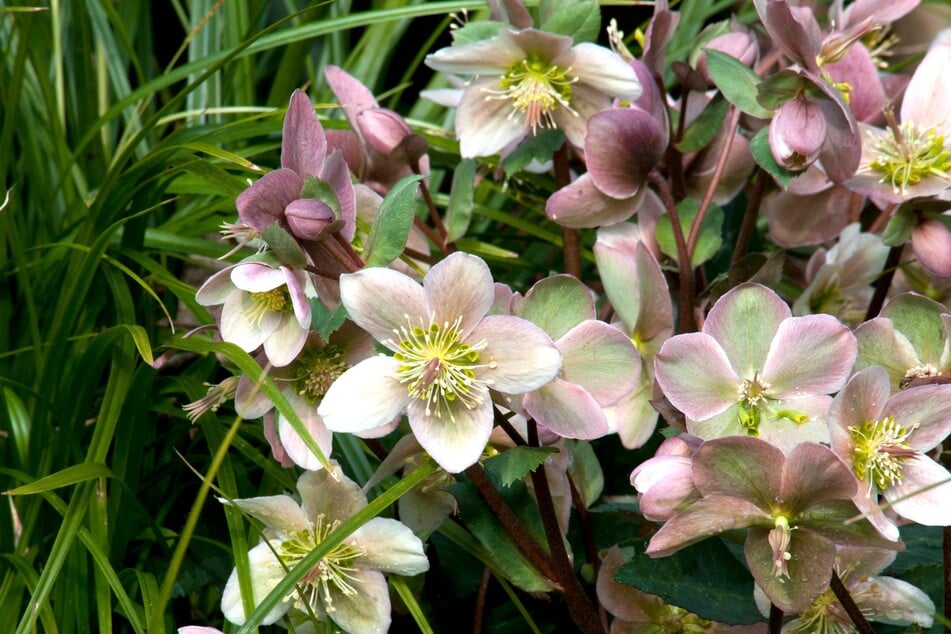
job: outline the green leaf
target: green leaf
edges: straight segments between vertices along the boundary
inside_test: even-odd
[[[544,163],[551,160],[554,153],[564,142],[565,138],[563,131],[556,129],[541,129],[536,133],[529,136],[517,146],[515,150],[501,162],[506,176],[512,176],[535,160]]]
[[[470,21],[459,28],[451,31],[453,45],[456,46],[486,40],[498,36],[500,29],[509,26],[501,22],[488,20],[480,21]]]
[[[790,100],[798,96],[810,83],[798,73],[788,69],[769,77],[761,82],[757,88],[757,100],[760,105],[770,110],[775,110]]]
[[[635,553],[631,560],[622,566],[615,577],[617,581],[663,598],[667,602],[692,612],[703,618],[728,624],[752,624],[764,620],[753,599],[753,580],[751,574],[733,555],[719,539],[708,539],[666,557],[652,558],[643,553]]]
[[[272,251],[283,263],[292,268],[301,269],[306,266],[307,260],[303,250],[295,239],[276,222],[266,228],[261,235]]]
[[[598,3],[587,0],[582,0],[561,6],[555,9],[543,22],[540,29],[547,32],[554,33],[571,37],[575,43],[595,41],[598,37],[601,24],[600,9]]]
[[[469,227],[474,205],[474,189],[473,185],[477,163],[474,159],[462,159],[457,166],[453,174],[452,183],[446,219],[447,233],[447,242],[453,242],[464,236]]]
[[[602,494],[604,487],[604,474],[597,456],[590,442],[582,440],[569,440],[564,441],[569,455],[568,473],[581,496],[583,502],[586,507],[590,507]]]
[[[323,341],[327,342],[332,333],[336,331],[343,324],[347,317],[346,309],[342,303],[338,304],[333,311],[328,311],[322,301],[318,298],[311,298],[310,303],[312,311],[312,316],[311,329],[317,332]]]
[[[756,134],[750,142],[750,146],[751,152],[756,163],[777,180],[781,184],[784,189],[788,188],[789,182],[798,174],[787,169],[779,165],[775,160],[769,147],[768,132],[768,127],[764,127]]]
[[[719,95],[713,99],[693,122],[687,127],[681,140],[676,144],[676,148],[683,153],[689,153],[697,151],[705,147],[715,138],[721,127],[725,118],[729,103],[726,99]]]
[[[133,324],[119,324],[119,327],[123,328],[130,334],[142,360],[151,365],[154,361],[152,353],[152,349],[145,329],[141,326]]]
[[[771,118],[773,112],[765,108],[757,101],[759,78],[750,68],[732,56],[714,49],[705,49],[707,56],[708,70],[717,87],[723,94],[728,101],[745,113],[758,118],[765,119]]]
[[[53,490],[78,483],[102,477],[114,477],[112,471],[102,463],[85,462],[80,464],[74,465],[25,485],[5,491],[4,495],[29,495]]]
[[[892,247],[898,246],[906,243],[911,237],[912,232],[917,223],[916,215],[913,209],[909,207],[901,207],[892,217],[889,221],[882,235],[882,240],[885,245]]]
[[[497,476],[502,486],[508,487],[514,482],[519,480],[531,472],[546,460],[548,456],[558,450],[551,447],[541,447],[519,446],[503,452],[485,461],[484,466],[487,471]]]
[[[365,263],[366,267],[385,266],[400,256],[403,250],[412,224],[415,211],[415,204],[418,188],[417,183],[424,177],[420,175],[412,175],[403,178],[391,189],[381,204],[379,213],[371,228],[365,249]]]
[[[307,176],[299,197],[303,199],[316,199],[326,204],[334,213],[335,217],[339,217],[340,213],[340,207],[339,200],[335,191],[331,185],[325,181],[316,178],[312,176]]]
[[[697,267],[715,256],[722,245],[722,227],[724,216],[722,209],[712,204],[703,220],[694,252],[691,259],[692,267]],[[676,260],[677,256],[676,244],[669,215],[664,215],[658,220],[655,231],[657,240],[662,252]],[[686,198],[677,205],[677,212],[685,238],[688,234],[699,209],[699,202],[691,198]]]
[[[470,238],[461,238],[454,243],[461,250],[471,254],[490,259],[508,259],[515,260],[519,257],[517,253],[489,243]]]
[[[31,422],[31,418],[23,402],[15,391],[5,386],[2,392],[6,415],[6,419],[9,423],[9,433],[16,450],[20,465],[26,465],[29,460],[29,453]]]
[[[931,565],[942,560],[942,546],[943,534],[942,527],[918,525],[914,524],[900,527],[901,538],[905,545],[905,550],[898,553],[895,560],[887,569],[887,574],[900,576],[917,567]]]

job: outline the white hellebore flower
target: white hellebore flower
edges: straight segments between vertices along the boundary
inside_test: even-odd
[[[384,632],[390,627],[391,608],[385,572],[411,576],[428,570],[429,564],[420,541],[407,526],[396,520],[377,517],[369,521],[339,543],[310,570],[290,593],[261,622],[266,625],[275,623],[291,610],[294,620],[305,618],[312,612],[320,620],[330,619],[345,632],[369,633]],[[254,605],[258,605],[292,568],[322,542],[338,525],[366,506],[367,501],[359,486],[345,477],[338,465],[331,470],[307,471],[298,479],[299,504],[286,494],[234,500],[234,504],[266,525],[263,541],[248,552]],[[243,608],[236,569],[227,581],[222,598],[222,612],[230,622],[240,625],[245,623],[247,616]]]
[[[245,261],[224,269],[211,276],[196,292],[196,302],[206,306],[224,304],[220,319],[220,331],[223,340],[236,344],[248,353],[263,345],[266,356],[273,366],[282,367],[292,362],[304,346],[311,324],[311,311],[306,292],[311,285],[305,271],[291,269],[282,265],[272,265],[263,261]]]
[[[340,277],[341,300],[353,321],[393,352],[393,356],[379,355],[363,361],[343,373],[329,389],[317,410],[330,431],[358,433],[387,423],[404,410],[418,442],[445,470],[456,474],[478,461],[492,430],[494,417],[490,388],[509,395],[533,391],[552,380],[563,362],[549,335],[529,321],[509,315],[487,315],[495,297],[491,271],[482,259],[458,251],[432,267],[421,285],[404,274],[385,268],[370,268]]]

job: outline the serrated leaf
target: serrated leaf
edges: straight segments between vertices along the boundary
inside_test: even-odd
[[[498,36],[500,29],[509,26],[501,22],[487,20],[483,21],[470,21],[458,28],[451,31],[454,46],[466,44],[486,40]]]
[[[487,471],[497,476],[502,486],[508,487],[514,482],[520,480],[531,472],[546,460],[548,456],[558,450],[551,447],[541,447],[517,446],[484,461],[484,466]]]
[[[759,78],[751,69],[734,57],[714,49],[706,49],[708,70],[717,87],[728,101],[745,113],[758,118],[767,119],[772,118],[772,111],[765,108],[757,101]]]
[[[942,527],[912,524],[903,526],[899,529],[901,538],[905,545],[905,550],[898,553],[895,560],[887,569],[887,574],[900,576],[913,569],[942,561],[942,546],[943,534]]]
[[[312,176],[307,176],[300,194],[301,199],[316,199],[326,204],[334,213],[335,217],[339,217],[340,213],[340,205],[338,197],[332,186],[327,182]]]
[[[599,4],[587,0],[583,0],[555,9],[539,28],[547,32],[569,36],[576,42],[590,42],[596,40],[600,31],[601,19]]]
[[[342,303],[338,304],[333,311],[329,311],[318,298],[311,298],[310,302],[312,313],[311,329],[317,332],[323,341],[327,342],[332,334],[346,321],[347,315],[346,309]]]
[[[676,144],[676,148],[683,153],[695,152],[705,147],[714,140],[722,125],[728,109],[729,103],[721,94],[711,101],[694,121],[687,127],[681,140]]]
[[[669,603],[694,613],[702,618],[728,624],[740,625],[761,622],[763,618],[753,599],[753,580],[751,574],[730,552],[719,539],[708,539],[666,557],[652,558],[643,553],[637,554],[618,571],[615,580],[645,592],[659,596]]]
[[[403,178],[390,190],[382,202],[377,217],[372,225],[364,252],[366,254],[365,263],[366,267],[385,266],[399,257],[403,250],[412,224],[415,211],[415,204],[418,188],[417,183],[424,177],[420,175],[412,175]]]
[[[916,225],[917,221],[916,215],[912,209],[907,207],[901,207],[892,217],[889,221],[882,235],[882,240],[885,245],[892,247],[898,246],[906,243],[911,237],[912,232]]]
[[[5,491],[4,495],[29,495],[49,491],[81,482],[102,477],[115,477],[110,469],[101,463],[87,462],[69,467],[41,478],[31,483]]]
[[[703,220],[691,261],[692,267],[696,267],[713,258],[722,246],[722,227],[724,216],[722,209],[712,204]],[[678,256],[670,216],[665,214],[658,220],[655,231],[657,241],[663,253],[676,260]],[[677,204],[677,212],[684,235],[686,239],[695,218],[699,210],[699,202],[694,199],[686,198]]]
[[[453,242],[464,236],[469,227],[474,205],[474,189],[473,185],[477,163],[474,159],[463,159],[458,164],[453,174],[451,189],[445,222],[447,229],[447,242]]]
[[[550,161],[554,153],[564,142],[565,138],[563,131],[556,129],[542,129],[533,135],[530,135],[517,146],[515,150],[502,161],[503,169],[506,175],[510,177],[527,166],[534,160],[543,163]]]
[[[301,269],[305,267],[307,263],[306,255],[294,237],[292,236],[275,222],[262,231],[261,235],[275,256],[283,263],[292,268]]]
[[[756,163],[772,176],[781,184],[784,189],[788,188],[789,182],[798,174],[780,166],[775,160],[769,147],[768,132],[768,127],[764,127],[756,134],[750,142],[750,149]]]

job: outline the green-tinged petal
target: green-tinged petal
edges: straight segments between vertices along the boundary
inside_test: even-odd
[[[879,420],[884,416],[883,411],[890,395],[889,378],[883,367],[871,366],[856,373],[832,402],[828,416],[829,424],[844,432],[851,426],[860,426],[866,422]],[[848,437],[841,434],[832,433],[832,447],[839,455],[844,457],[851,452],[851,445],[846,446],[839,443]]]
[[[647,192],[647,188],[640,188],[635,196],[621,200],[610,197],[598,190],[589,174],[584,174],[573,182],[557,191],[548,198],[545,211],[548,218],[564,227],[573,228],[588,228],[619,223],[629,218],[637,211]]]
[[[330,522],[347,520],[367,505],[367,499],[359,486],[344,475],[342,470],[335,462],[332,470],[306,471],[298,478],[297,486],[302,502],[302,507],[308,517],[314,522],[322,515]]]
[[[291,533],[306,529],[311,522],[304,510],[290,497],[286,495],[276,495],[252,498],[234,499],[234,504],[253,517],[261,521],[271,528],[287,533]]]
[[[586,389],[581,386],[556,377],[552,382],[526,395],[521,406],[540,424],[564,438],[584,439],[589,440],[602,437],[610,431],[599,404]]]
[[[261,543],[250,550],[248,556],[254,605],[258,605],[283,578],[286,573],[279,560],[275,557],[267,543]],[[243,608],[236,569],[228,579],[222,594],[222,612],[229,622],[239,625],[244,624],[247,618]],[[284,601],[277,604],[261,621],[262,626],[275,623],[287,612],[291,605],[291,601]]]
[[[827,447],[814,443],[800,443],[788,455],[782,470],[782,482],[780,494],[784,507],[793,514],[811,504],[829,500],[848,500],[855,495],[857,488],[857,481],[848,467]]]
[[[391,619],[391,606],[387,582],[381,572],[374,570],[358,569],[349,574],[351,578],[350,582],[356,592],[345,594],[335,585],[329,585],[329,598],[324,600],[329,618],[347,634],[383,634],[389,630]]]
[[[292,390],[285,390],[284,393],[301,420],[308,432],[325,456],[329,456],[332,450],[332,434],[326,427],[318,414],[314,405],[298,395]],[[277,411],[276,416],[276,426],[280,441],[287,455],[299,466],[308,470],[316,470],[324,468],[315,454],[308,449],[301,437],[287,421]]]
[[[641,364],[637,351],[630,339],[617,329],[603,322],[591,319],[580,323],[557,341],[555,345],[562,354],[563,362],[560,376],[569,382],[583,386],[601,406],[612,403],[635,387],[640,378]]]
[[[891,508],[902,517],[923,525],[934,526],[951,526],[951,473],[932,459],[922,455],[915,455],[904,462],[902,466],[902,480],[885,489],[883,495],[891,504]]]
[[[636,387],[613,404],[602,409],[611,432],[616,432],[623,446],[628,449],[634,449],[642,446],[652,437],[658,418],[658,413],[650,403],[652,388],[652,381],[645,380],[642,373],[642,379]]]
[[[793,398],[816,394],[826,394],[837,392],[849,377],[857,352],[856,337],[841,322],[829,315],[808,315],[801,317],[793,317],[782,322],[770,346],[761,375],[762,380],[771,386],[768,394],[774,398]]]
[[[433,266],[424,278],[423,286],[427,304],[432,316],[432,321],[441,325],[445,323],[452,324],[461,318],[459,329],[461,338],[465,339],[478,322],[487,314],[494,300],[495,290],[491,272],[488,266],[481,258],[461,252],[456,252]]]
[[[429,567],[429,563],[420,540],[409,528],[400,521],[379,517],[371,520],[362,526],[348,538],[347,542],[354,546],[363,553],[359,560],[361,566],[406,576],[412,576],[427,571]]]
[[[770,529],[757,527],[750,530],[745,543],[745,557],[756,582],[773,603],[785,612],[798,613],[807,609],[828,587],[831,576],[836,554],[834,545],[822,535],[809,529],[797,528],[790,531],[790,541],[787,551],[791,557],[786,563],[790,577],[780,577],[773,573],[773,550],[768,540]]]
[[[479,355],[479,363],[485,366],[476,371],[479,379],[486,380],[492,389],[509,394],[521,394],[538,388],[552,380],[562,365],[561,355],[545,332],[526,320],[516,316],[489,316],[482,320],[469,337],[470,343],[487,342]]]
[[[404,274],[387,268],[374,267],[340,276],[340,290],[341,300],[352,320],[376,339],[394,350],[398,348],[400,335],[395,331],[416,326],[427,327],[431,316],[427,314],[425,297],[422,286]]]
[[[706,333],[688,333],[673,337],[665,342],[655,359],[655,373],[658,384],[671,403],[690,419],[701,420],[720,414],[740,400],[739,390],[741,382],[724,350],[713,337]]]
[[[831,500],[811,505],[796,520],[798,527],[807,527],[821,534],[836,544],[853,546],[881,548],[896,550],[904,550],[904,543],[886,538],[870,523],[864,519],[854,521],[859,512],[853,501]]]
[[[584,320],[596,318],[593,294],[581,281],[571,275],[554,275],[543,279],[533,285],[522,299],[517,298],[513,301],[512,310],[513,314],[528,320],[541,328],[553,339],[561,337]]]
[[[708,441],[702,444],[694,456],[693,463],[693,475],[696,488],[705,496],[714,495],[731,496],[748,501],[764,509],[769,509],[776,504],[781,488],[783,465],[786,459],[782,451],[769,443],[756,438],[741,436],[732,436]]]
[[[861,608],[869,613],[869,618],[874,621],[896,625],[907,625],[916,624],[925,629],[932,627],[935,610],[935,605],[927,594],[917,587],[905,581],[885,576],[872,576],[863,581],[852,591],[862,597]]]
[[[329,430],[337,432],[358,433],[388,424],[405,409],[411,399],[407,388],[394,378],[400,363],[391,357],[379,355],[365,360],[343,373],[330,387],[318,407],[318,412]]]
[[[907,337],[896,329],[891,319],[879,317],[862,324],[854,331],[858,342],[858,353],[855,366],[856,371],[872,366],[881,366],[887,371],[893,389],[898,390],[908,370],[920,366],[920,361],[912,344]]]
[[[412,430],[420,444],[443,469],[451,473],[458,473],[473,465],[480,457],[487,443],[493,427],[493,405],[487,393],[482,396],[477,406],[468,410],[461,401],[456,401],[450,417],[448,412],[442,412],[440,417],[436,417],[434,412],[426,413],[426,404],[418,400],[412,402],[409,406],[407,414]]]
[[[720,344],[738,375],[749,380],[762,371],[772,341],[782,322],[791,316],[790,308],[775,292],[759,284],[747,283],[735,288],[720,298],[711,309],[703,326],[703,333],[711,336]]]
[[[785,452],[792,450],[798,444],[806,442],[829,443],[830,435],[827,419],[827,414],[833,397],[821,394],[781,401],[770,401],[768,409],[762,413],[758,437],[775,445]],[[747,433],[745,429],[739,433]]]
[[[726,531],[760,525],[767,525],[770,521],[769,514],[751,502],[734,497],[722,495],[712,495],[697,500],[685,510],[675,515],[664,524],[652,538],[645,552],[652,557],[667,556],[685,547],[709,537]]]

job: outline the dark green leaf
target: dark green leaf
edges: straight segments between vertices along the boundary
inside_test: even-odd
[[[749,572],[730,552],[719,539],[712,538],[683,549],[667,557],[652,558],[643,553],[637,554],[621,568],[615,577],[617,581],[661,597],[667,602],[693,612],[702,618],[729,624],[753,624],[764,620],[753,599],[753,579]]]
[[[347,313],[345,308],[342,303],[338,304],[336,308],[332,311],[328,311],[321,300],[317,298],[311,298],[310,303],[312,310],[312,314],[311,329],[317,332],[323,341],[327,342],[332,333],[336,331],[343,324],[347,317]]]
[[[26,495],[39,493],[101,477],[114,477],[112,471],[103,464],[91,462],[86,462],[74,465],[25,485],[5,491],[4,495]]]
[[[326,204],[334,213],[337,218],[340,214],[340,207],[339,200],[335,191],[331,185],[325,181],[316,178],[312,176],[307,176],[300,195],[301,199],[316,199]]]
[[[722,245],[722,227],[724,216],[722,209],[712,204],[704,218],[694,252],[692,256],[692,266],[696,267],[714,257]],[[656,227],[656,237],[662,252],[677,260],[677,248],[669,215],[664,215],[658,221]],[[691,226],[699,210],[699,202],[694,199],[686,198],[677,205],[677,212],[685,238],[689,235]]]
[[[281,262],[292,268],[301,269],[306,266],[307,259],[303,251],[295,238],[282,228],[276,221],[266,228],[261,235],[272,251]]]
[[[716,96],[700,114],[685,130],[683,138],[676,144],[676,148],[683,153],[689,153],[697,151],[705,147],[713,140],[723,124],[729,104],[722,96]]]
[[[732,56],[714,49],[705,49],[707,56],[708,70],[717,87],[721,91],[728,101],[745,113],[758,118],[767,119],[772,117],[772,111],[765,108],[757,101],[759,78],[750,68]]]
[[[900,576],[911,570],[920,566],[932,565],[942,561],[942,542],[943,536],[942,527],[926,526],[914,524],[901,527],[900,532],[902,540],[905,544],[905,550],[898,553],[895,560],[887,569],[887,574]]]
[[[562,131],[557,129],[541,129],[535,135],[530,135],[510,154],[503,160],[502,165],[506,175],[510,177],[525,167],[534,160],[544,163],[551,160],[554,153],[564,142],[565,137]]]
[[[589,0],[581,0],[555,9],[549,17],[545,19],[541,27],[543,31],[569,36],[576,42],[590,42],[596,40],[600,30],[601,22],[600,9],[598,4]]]
[[[498,478],[503,487],[507,487],[526,476],[546,460],[549,455],[558,450],[550,447],[538,447],[520,446],[515,447],[486,460],[484,464],[486,470]]]
[[[379,213],[371,228],[365,249],[365,263],[367,267],[385,266],[400,256],[405,245],[412,224],[415,211],[415,204],[418,188],[417,183],[424,177],[420,175],[412,175],[403,178],[391,189],[381,204]]]
[[[462,159],[457,166],[453,174],[452,183],[446,219],[447,233],[447,241],[452,242],[464,236],[469,228],[474,204],[474,193],[473,186],[476,167],[475,159]]]
[[[451,31],[453,42],[456,46],[489,39],[497,36],[502,27],[507,26],[501,22],[485,20],[487,21],[470,21],[460,28]]]
[[[914,211],[908,207],[902,207],[889,221],[883,233],[882,238],[883,243],[889,246],[893,247],[901,245],[907,242],[911,237],[912,232],[916,225],[917,221]]]
[[[768,132],[768,127],[764,127],[756,134],[750,142],[750,146],[751,152],[756,163],[772,176],[786,189],[789,183],[798,174],[780,166],[775,160],[769,147]]]
[[[757,102],[766,109],[775,110],[788,101],[799,95],[809,84],[799,73],[791,70],[785,70],[764,80],[757,86]]]

